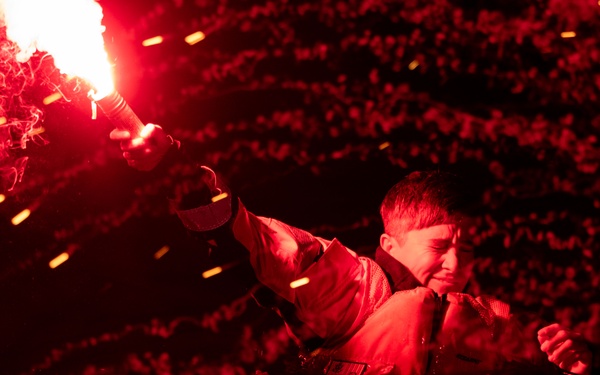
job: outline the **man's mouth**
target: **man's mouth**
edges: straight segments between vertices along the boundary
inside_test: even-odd
[[[440,277],[432,277],[439,282],[451,285],[457,284],[460,281],[456,278]]]

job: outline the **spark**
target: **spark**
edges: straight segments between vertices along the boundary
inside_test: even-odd
[[[385,142],[380,145],[379,146],[379,150],[383,150],[389,147],[390,145],[390,143],[389,142]]]
[[[11,223],[16,226],[20,224],[30,216],[31,212],[31,210],[29,209],[25,209],[18,214],[12,218]]]
[[[6,124],[7,122],[7,118],[5,117],[0,117],[0,126]]]
[[[211,200],[213,203],[219,201],[228,197],[228,193],[225,192],[211,198]]]
[[[143,41],[142,44],[145,47],[161,44],[164,40],[165,39],[161,36],[154,36],[156,37],[149,38]]]
[[[564,31],[566,32],[561,32],[561,34],[560,34],[562,38],[572,38],[576,36],[576,33],[573,31]]]
[[[37,128],[36,128],[29,132],[29,136],[33,136],[41,134],[45,132],[45,128],[41,127]]]
[[[56,268],[65,262],[69,259],[69,254],[65,252],[64,252],[49,262],[49,264],[50,268],[54,269]]]
[[[48,96],[43,99],[43,103],[44,105],[48,105],[62,98],[62,96],[60,93],[56,92]]]
[[[189,44],[189,45],[193,45],[205,39],[206,35],[201,31],[198,31],[185,37],[185,42]]]
[[[6,196],[4,194],[0,194],[0,203],[4,202],[6,200]]]
[[[418,61],[417,60],[413,60],[408,66],[409,70],[413,70],[417,68],[420,65]]]
[[[224,268],[220,267],[215,267],[215,268],[208,270],[202,273],[202,277],[206,279],[216,275],[222,272]]]
[[[291,282],[289,286],[293,289],[297,288],[301,286],[307,285],[310,281],[311,280],[307,277],[305,277]]]
[[[154,254],[154,258],[157,260],[161,258],[163,256],[170,250],[169,246],[165,245]]]

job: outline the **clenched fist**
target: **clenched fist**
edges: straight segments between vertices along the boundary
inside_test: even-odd
[[[541,350],[547,354],[549,361],[557,365],[562,369],[575,374],[588,374],[591,370],[592,353],[580,334],[566,329],[560,325],[555,323],[538,330],[538,339]]]
[[[140,171],[147,171],[151,170],[158,165],[171,146],[179,147],[179,142],[174,140],[171,136],[166,134],[160,126],[152,124],[147,124],[141,133],[139,137],[133,138],[129,132],[125,130],[114,129],[110,134],[110,139],[120,142],[120,147],[123,152],[123,156],[127,161],[128,165]]]

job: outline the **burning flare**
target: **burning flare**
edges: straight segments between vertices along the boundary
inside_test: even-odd
[[[25,148],[26,143],[40,133],[38,129],[42,113],[37,107],[24,101],[21,94],[33,81],[33,72],[29,60],[36,51],[47,52],[53,56],[56,67],[63,73],[79,77],[87,81],[94,89],[94,98],[100,99],[114,92],[112,74],[102,35],[104,28],[101,24],[103,10],[95,0],[0,0],[0,80],[3,84],[0,97],[0,191],[9,190],[22,178],[27,158],[23,157],[13,160],[8,150],[14,148]]]
[[[129,131],[133,136],[139,135],[144,125],[114,88],[112,68],[105,50],[102,34],[105,29],[101,23],[103,15],[101,6],[94,0],[0,0],[0,11],[5,24],[7,36],[18,46],[17,61],[27,62],[36,51],[47,52],[53,56],[55,65],[62,73],[84,79],[94,88],[89,95],[101,108],[116,127]]]
[[[19,49],[17,60],[25,63],[37,51],[47,52],[53,56],[56,67],[64,74],[77,76],[87,81],[95,90],[94,98],[98,100],[114,91],[111,65],[104,47],[104,41],[102,35],[105,29],[101,22],[103,16],[101,7],[95,0],[0,0],[0,10],[6,26],[6,32],[9,39],[15,42]]]

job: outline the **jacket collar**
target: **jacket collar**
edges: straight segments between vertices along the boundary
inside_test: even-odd
[[[393,292],[404,290],[412,289],[422,285],[412,274],[408,269],[408,268],[394,258],[380,247],[378,247],[375,253],[375,262],[382,268],[388,279],[392,288]]]

